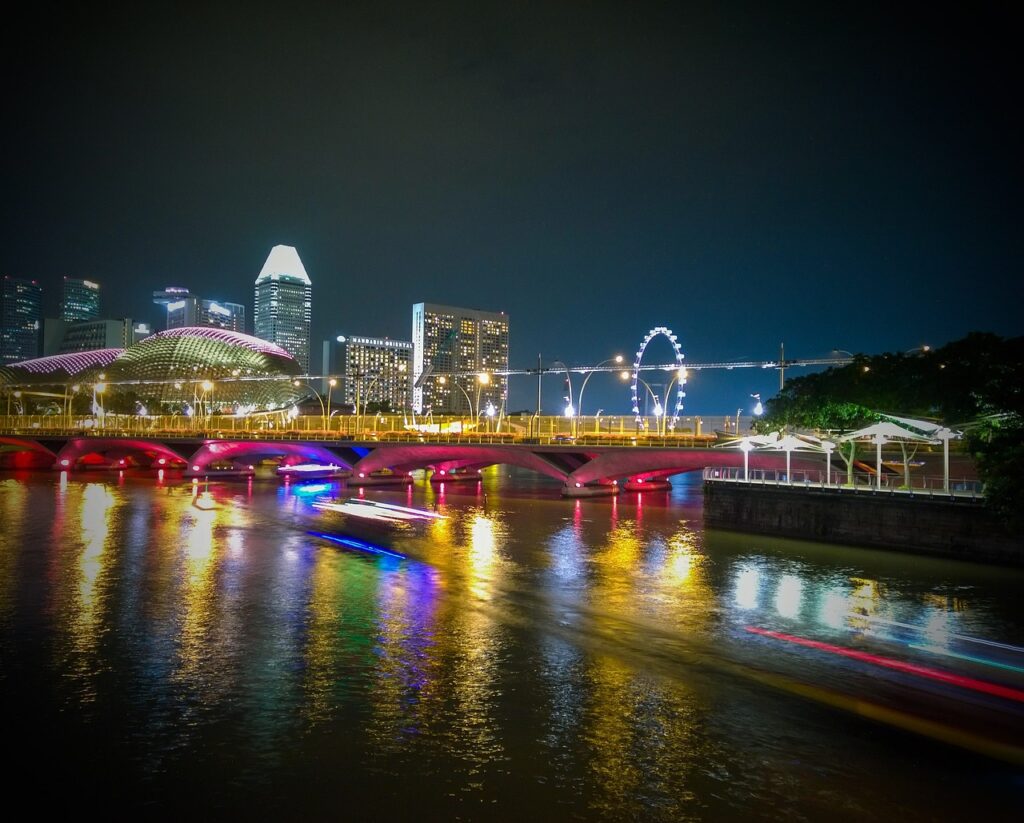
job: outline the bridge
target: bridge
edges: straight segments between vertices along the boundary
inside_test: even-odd
[[[71,426],[56,417],[0,416],[0,466],[8,468],[50,468],[62,471],[137,468],[182,470],[187,478],[252,473],[256,464],[270,460],[283,467],[304,464],[334,465],[351,474],[352,483],[371,484],[406,481],[412,471],[427,470],[433,480],[456,481],[475,479],[480,470],[496,464],[517,466],[560,481],[565,496],[584,496],[667,487],[667,476],[710,467],[741,467],[744,461],[739,450],[715,449],[715,436],[690,432],[657,434],[639,427],[633,431],[602,431],[574,436],[563,430],[564,418],[532,418],[525,424],[503,431],[464,429],[435,423],[437,431],[396,427],[396,418],[374,417],[382,431],[340,432],[319,428],[321,417],[293,418],[288,429],[253,427],[252,421],[215,417],[197,421],[179,416],[146,418],[142,426],[137,417],[108,415],[101,426]],[[750,454],[750,466],[761,469],[783,469],[785,460],[779,454]],[[817,468],[817,461],[809,460],[800,465]]]

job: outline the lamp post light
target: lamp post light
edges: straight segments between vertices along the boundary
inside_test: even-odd
[[[677,400],[673,416],[673,423],[667,424],[668,414],[668,409],[666,408],[660,422],[662,425],[661,436],[665,436],[669,427],[674,431],[675,425],[675,421],[683,407],[681,397],[685,397],[685,393],[681,388],[686,384],[688,377],[688,370],[684,367],[679,367],[676,371],[665,392],[666,407],[672,394],[672,389],[678,380],[680,388],[680,396]]]
[[[305,382],[305,387],[314,393],[317,398],[320,405],[322,414],[321,416],[322,428],[326,430],[327,413],[323,398],[320,394],[308,381],[300,381],[298,378],[293,381],[293,386],[300,387]]]
[[[603,366],[613,362],[619,364],[623,362],[623,355],[616,355],[599,363],[590,371],[586,373],[584,379],[577,396],[577,414],[581,419],[584,415],[582,401],[587,384],[594,373]]]
[[[73,406],[73,399],[80,389],[80,384],[74,384],[70,386],[65,386],[65,398],[64,402],[65,410],[65,424],[69,429],[71,425]]]
[[[473,419],[478,420],[480,413],[480,395],[482,387],[490,384],[491,378],[490,373],[482,372],[477,375],[476,407]]]
[[[570,435],[575,437],[575,419],[576,409],[573,402],[573,393],[570,372],[567,365],[562,360],[556,360],[552,362],[551,367],[560,366],[564,369],[568,395],[566,399],[567,404],[564,411],[564,416],[570,419]]]
[[[93,385],[92,413],[98,417],[101,427],[105,427],[105,412],[103,407],[97,398],[102,399],[102,395],[106,390],[106,384],[103,382],[98,382]],[[101,379],[104,376],[100,375]]]
[[[330,410],[331,408],[331,396],[333,389],[337,384],[337,380],[331,377],[328,381],[327,406],[327,419],[325,422],[325,429],[329,428],[330,419],[333,415]]]
[[[761,399],[760,393],[755,393],[750,396],[757,401],[756,402],[753,410],[753,414],[759,417],[763,415],[764,409]]]
[[[644,379],[636,375],[635,379],[638,383],[643,385],[654,402],[654,407],[653,412],[657,422],[657,431],[660,431],[660,417],[663,411],[660,400],[651,387]],[[637,384],[632,385],[634,403],[636,404],[634,408],[637,415],[637,425],[640,421],[638,397],[637,396]],[[620,378],[624,380],[628,380],[633,376],[631,372],[627,371],[620,372]]]

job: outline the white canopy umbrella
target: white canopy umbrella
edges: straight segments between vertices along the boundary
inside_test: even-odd
[[[920,432],[943,443],[944,491],[949,492],[949,440],[958,439],[962,436],[962,432],[956,432],[941,424],[930,421],[902,417],[886,414],[880,414],[884,418],[897,423],[903,426]]]
[[[931,436],[943,428],[942,424],[924,420],[904,417],[878,412],[877,414],[882,418],[887,421],[893,422],[906,429],[909,429],[924,435]]]
[[[821,447],[808,441],[792,434],[788,434],[762,447],[762,450],[786,451],[786,471],[787,483],[791,483],[791,453],[794,451],[810,451],[819,453],[825,450]]]
[[[839,438],[843,443],[852,440],[866,440],[876,445],[876,488],[881,489],[881,469],[882,465],[881,454],[882,445],[888,442],[923,442],[932,443],[937,442],[932,438],[886,420],[847,434]]]
[[[777,442],[779,438],[779,432],[772,432],[765,435],[752,435],[741,437],[720,445],[716,448],[728,448],[739,449],[743,452],[744,466],[744,480],[749,481],[749,452],[758,446],[765,446]]]

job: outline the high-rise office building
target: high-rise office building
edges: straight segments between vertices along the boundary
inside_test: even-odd
[[[295,248],[290,246],[278,245],[272,249],[255,283],[254,328],[255,336],[278,345],[291,354],[299,363],[304,373],[309,373],[311,320],[311,282]]]
[[[220,328],[244,334],[246,330],[245,315],[245,305],[223,301],[204,299],[200,301],[196,325],[215,328]]]
[[[482,414],[486,408],[500,411],[507,397],[507,375],[493,375],[494,370],[508,370],[509,317],[503,312],[498,313],[419,302],[413,306],[413,408],[418,412],[461,414]],[[488,383],[481,382],[480,374],[486,374]],[[420,380],[425,371],[428,377]]]
[[[164,307],[166,311],[165,329],[200,326],[224,329],[241,333],[246,332],[245,305],[219,300],[204,299],[182,287],[168,287],[153,293],[153,302]]]
[[[413,343],[385,338],[340,335],[323,343],[323,373],[337,378],[337,385],[331,388],[333,400],[353,406],[358,402],[361,409],[367,404],[380,404],[396,412],[408,409],[411,395]]]
[[[41,323],[41,288],[36,281],[11,277],[5,275],[0,283],[0,364],[17,362],[39,356]]]
[[[93,281],[77,278],[64,277],[60,319],[69,322],[96,320],[99,316],[100,286]]]

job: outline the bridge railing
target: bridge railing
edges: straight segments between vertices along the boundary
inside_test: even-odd
[[[717,442],[715,436],[684,430],[659,434],[656,425],[645,429],[630,418],[630,428],[619,418],[594,418],[591,424],[572,427],[572,421],[562,417],[515,417],[479,424],[458,417],[432,418],[432,422],[414,424],[403,415],[373,415],[368,418],[350,416],[327,418],[319,415],[262,417],[157,415],[124,415],[109,413],[104,415],[0,415],[0,433],[25,436],[96,437],[123,437],[292,440],[335,442],[392,442],[462,444],[522,444],[570,447],[603,446],[678,448],[711,447]]]
[[[844,471],[833,471],[827,475],[824,470],[792,470],[788,473],[783,469],[749,469],[746,479],[742,468],[728,467],[706,467],[703,472],[703,480],[710,482],[719,482],[752,485],[826,489],[838,492],[881,493],[900,495],[938,497],[964,497],[981,500],[984,496],[983,484],[979,480],[967,478],[949,478],[949,489],[945,490],[945,479],[941,476],[911,476],[908,485],[903,475],[882,475],[880,490],[874,473],[855,472],[851,477]]]

